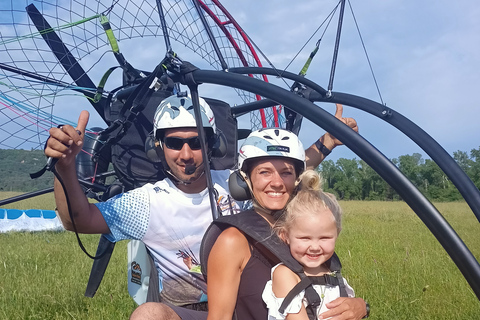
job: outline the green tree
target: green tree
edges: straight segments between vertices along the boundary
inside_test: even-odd
[[[358,161],[355,159],[349,159],[341,158],[337,160],[336,165],[338,169],[336,173],[336,181],[334,185],[334,189],[338,195],[340,199],[351,200],[360,199],[362,184],[361,180],[359,178]]]
[[[377,173],[364,161],[360,159],[359,164],[359,173],[362,184],[361,197],[362,200],[389,200],[388,195],[390,195],[390,200],[392,194],[394,191],[382,177]]]
[[[471,165],[468,171],[467,170],[467,174],[478,188],[480,189],[480,147],[477,149],[472,149],[470,153],[471,157]]]
[[[459,151],[454,152],[453,155],[454,160],[456,161],[459,166],[464,172],[468,174],[468,173],[473,161],[472,161],[468,155],[468,153],[463,151],[457,150]]]
[[[326,160],[321,163],[319,167],[319,172],[320,170],[323,180],[323,189],[326,191],[330,192],[334,192],[334,185],[336,181],[336,173],[338,170],[333,160]]]
[[[403,174],[418,188],[422,188],[422,181],[420,171],[420,166],[423,162],[422,157],[419,153],[415,153],[412,155],[403,155],[398,158],[398,167]]]
[[[423,186],[424,192],[428,198],[432,200],[443,201],[452,201],[461,199],[461,195],[453,184],[448,178],[447,176],[433,160],[427,159],[420,169],[421,174],[423,181]]]
[[[0,149],[0,177],[0,191],[15,191],[28,192],[42,189],[53,186],[53,175],[51,172],[47,172],[39,178],[31,180],[30,173],[36,172],[45,165],[46,159],[43,153],[43,150],[20,150]]]

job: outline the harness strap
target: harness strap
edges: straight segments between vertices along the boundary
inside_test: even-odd
[[[338,286],[339,284],[339,280],[337,277],[330,274],[324,274],[326,275],[318,276],[312,276],[308,277],[311,281],[313,285],[319,285]]]
[[[330,274],[326,274],[321,276],[304,276],[301,280],[285,297],[278,311],[283,314],[285,310],[292,301],[294,297],[300,293],[305,289],[305,297],[308,303],[307,308],[307,314],[309,315],[309,319],[315,319],[316,315],[316,311],[321,302],[321,299],[318,294],[314,289],[312,285],[317,285],[338,286],[340,291],[340,296],[344,297],[348,296],[346,290],[343,279],[339,271],[335,271],[334,275]]]
[[[104,93],[104,88],[107,80],[111,74],[114,70],[120,67],[121,66],[115,66],[110,68],[109,68],[103,76],[100,81],[95,94],[94,96],[94,100],[92,100],[96,103],[100,101],[102,97],[103,91]]]
[[[313,287],[314,286],[308,286],[305,290],[305,296],[308,302],[306,309],[307,314],[309,320],[316,320],[317,318],[317,310],[321,303],[321,299],[318,294]]]
[[[340,296],[343,297],[348,297],[347,291],[346,290],[345,283],[343,280],[343,276],[342,278],[341,272],[337,271],[339,272],[335,272],[338,283],[339,288],[340,292]]]
[[[308,287],[311,287],[312,283],[311,279],[308,277],[304,277],[301,281],[297,283],[293,289],[291,289],[284,299],[279,309],[279,313],[283,314],[285,310],[291,302],[296,295],[297,295]],[[317,296],[319,299],[318,295],[317,293]]]

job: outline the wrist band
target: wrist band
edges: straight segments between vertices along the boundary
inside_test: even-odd
[[[324,144],[319,141],[321,140],[317,140],[315,143],[315,145],[320,152],[326,157],[327,156],[331,153],[331,150],[327,148]]]
[[[370,315],[370,306],[367,302],[366,305],[366,314],[362,319],[368,318]]]

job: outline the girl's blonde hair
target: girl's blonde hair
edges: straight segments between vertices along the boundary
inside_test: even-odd
[[[335,220],[338,234],[341,230],[341,221],[342,211],[336,198],[333,194],[322,191],[322,180],[320,175],[318,172],[311,170],[306,170],[299,178],[300,182],[298,186],[298,190],[296,194],[286,207],[283,213],[276,222],[273,228],[279,235],[283,231],[287,231],[293,224],[296,218],[302,215],[309,214],[316,214],[321,206],[330,210]]]

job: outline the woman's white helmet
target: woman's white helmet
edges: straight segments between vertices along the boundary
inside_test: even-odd
[[[294,160],[298,175],[305,170],[305,153],[303,145],[297,136],[293,133],[287,130],[278,128],[268,128],[252,132],[246,139],[239,150],[238,164],[238,168],[244,175],[248,174],[248,169],[246,164],[249,160],[264,157],[279,157],[288,158]]]
[[[193,102],[190,96],[181,96],[173,95],[163,100],[158,106],[154,116],[154,121],[153,125],[154,129],[154,133],[156,140],[162,140],[165,129],[176,128],[180,128],[197,127],[195,117]],[[211,129],[209,134],[214,134],[216,131],[215,120],[213,112],[207,102],[203,99],[199,97],[199,102],[203,127],[206,129]]]

